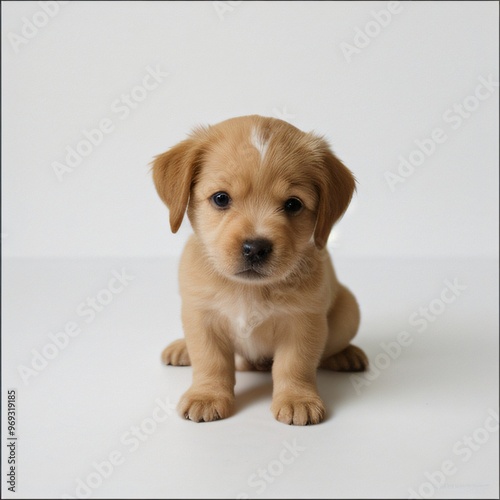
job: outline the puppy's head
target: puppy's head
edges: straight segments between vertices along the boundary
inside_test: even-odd
[[[298,268],[305,254],[314,246],[320,249],[325,246],[333,225],[345,212],[355,189],[354,175],[333,155],[324,139],[309,133],[305,133],[281,120],[256,116],[248,116],[231,119],[210,127],[198,129],[185,140],[155,159],[153,166],[153,177],[157,191],[170,210],[170,223],[173,233],[178,230],[186,210],[193,227],[205,250],[205,257],[217,271],[229,279],[246,282],[265,283],[281,280]]]

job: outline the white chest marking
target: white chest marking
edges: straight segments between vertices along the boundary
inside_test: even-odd
[[[248,339],[251,335],[255,325],[251,325],[248,321],[248,318],[243,314],[241,314],[236,317],[235,324],[235,332],[238,339]]]
[[[255,310],[251,311],[245,311],[244,313],[240,313],[234,320],[235,332],[238,339],[243,341],[250,338],[254,329],[266,320],[269,316],[269,311],[259,310]]]
[[[265,355],[259,342],[252,334],[254,330],[262,320],[259,318],[254,318],[241,314],[236,317],[234,321],[234,339],[236,352],[248,360],[259,360]]]
[[[274,309],[269,303],[262,300],[256,300],[248,296],[236,297],[232,296],[224,305],[221,311],[230,321],[236,352],[249,360],[257,360],[267,357],[272,357],[272,353],[269,352],[269,341],[265,339],[271,332],[260,329],[260,326],[270,318],[274,314]]]

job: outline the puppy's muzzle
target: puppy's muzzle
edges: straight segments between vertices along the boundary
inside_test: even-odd
[[[273,247],[272,242],[267,239],[259,238],[260,239],[247,240],[243,242],[242,249],[242,254],[245,261],[248,264],[252,267],[257,267],[263,264],[265,264],[272,252]]]

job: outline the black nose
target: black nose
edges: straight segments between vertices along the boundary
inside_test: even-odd
[[[247,240],[243,243],[242,248],[242,253],[246,261],[252,264],[260,264],[265,262],[272,251],[272,242],[266,239],[261,239]]]

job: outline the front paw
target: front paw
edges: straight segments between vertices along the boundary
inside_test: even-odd
[[[178,405],[178,411],[181,416],[187,419],[197,422],[208,422],[226,418],[231,415],[234,407],[234,395],[217,392],[212,390],[194,389],[189,389],[182,397]]]
[[[170,345],[163,350],[161,358],[164,364],[176,366],[187,366],[191,365],[185,339],[178,339],[170,344]]]
[[[281,422],[290,425],[304,425],[317,424],[324,420],[326,411],[322,400],[316,395],[297,396],[296,394],[274,396],[271,408],[274,417]]]

